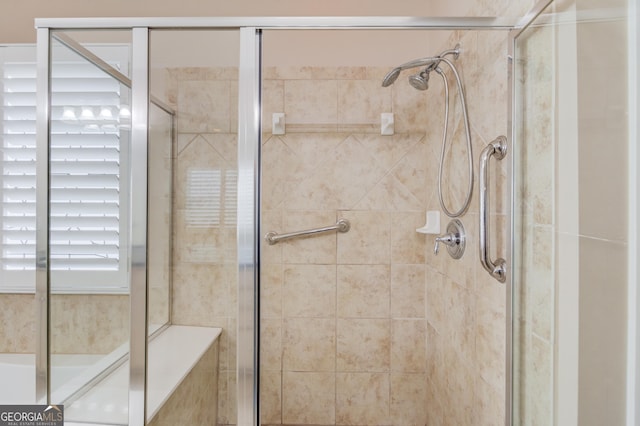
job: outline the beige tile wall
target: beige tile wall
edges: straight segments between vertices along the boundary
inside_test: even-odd
[[[129,320],[130,304],[128,295],[52,295],[51,300],[51,353],[90,353],[107,354],[114,350],[124,343],[128,342],[129,332]]]
[[[379,86],[386,69],[359,67],[346,67],[265,68],[263,123],[269,123],[272,112],[286,112],[286,135],[263,134],[262,231],[284,232],[333,224],[339,217],[351,220],[350,232],[294,240],[272,246],[263,243],[261,285],[261,407],[263,424],[396,424],[425,424],[426,366],[425,275],[425,238],[414,231],[422,224],[428,192],[426,185],[424,117],[427,99],[417,93],[408,92],[401,98],[396,90]],[[396,114],[396,136],[379,136],[380,113],[406,108],[409,102],[416,108],[412,117]]]
[[[2,294],[0,297],[0,321],[4,326],[0,328],[0,352],[13,353],[35,353],[35,322],[36,302],[34,294]]]
[[[482,271],[477,260],[477,199],[463,219],[468,233],[468,252],[459,262],[432,253],[433,238],[414,233],[424,222],[425,209],[440,209],[435,194],[443,110],[428,105],[441,105],[442,88],[419,94],[401,81],[389,89],[379,88],[386,69],[342,69],[310,67],[298,70],[266,69],[264,122],[269,122],[270,112],[287,112],[287,135],[279,136],[265,135],[263,149],[263,230],[289,231],[328,224],[343,216],[353,223],[349,233],[305,239],[263,248],[262,290],[263,349],[262,422],[268,424],[472,424],[479,416],[490,425],[504,422],[505,289]],[[467,86],[475,168],[481,148],[496,136],[506,133],[506,37],[485,33],[455,34],[451,38],[461,40],[469,57],[458,61]],[[466,166],[459,106],[455,106],[455,155],[446,166],[452,175],[444,177],[455,197],[446,201],[456,204],[465,194]],[[396,112],[396,136],[377,136],[379,112]],[[504,196],[500,191],[492,219],[495,229],[506,222]],[[480,47],[491,49],[505,55],[486,64],[483,57],[472,53]],[[318,112],[318,122],[299,110]],[[491,172],[504,178],[503,165]],[[479,70],[490,65],[490,73]]]
[[[505,393],[505,313],[506,287],[488,275],[478,260],[478,202],[477,191],[479,156],[484,147],[497,136],[507,134],[507,34],[503,32],[453,32],[445,48],[461,42],[462,54],[455,63],[463,78],[471,130],[472,148],[475,178],[472,200],[468,211],[461,219],[465,227],[467,249],[461,260],[453,260],[445,252],[435,257],[431,251],[431,237],[425,260],[427,280],[426,306],[427,324],[427,409],[429,425],[504,425]],[[466,196],[468,176],[463,122],[454,77],[448,79],[452,96],[453,123],[452,138],[445,160],[443,180],[444,200],[450,210],[457,210]],[[506,161],[499,162],[494,160],[489,167],[491,195],[490,215],[492,259],[506,256],[507,190]],[[441,130],[443,115],[437,109],[427,117],[427,128]],[[442,137],[439,131],[427,133],[427,144],[438,150]],[[429,94],[438,105],[443,99],[442,84],[434,85]],[[427,201],[427,210],[440,209],[435,192]],[[430,185],[436,189],[436,170],[427,178]],[[443,216],[443,230],[448,220]]]
[[[104,354],[109,353],[128,340],[129,326],[129,297],[121,295],[54,295],[51,299],[51,353],[68,354]],[[34,294],[2,294],[0,298],[0,314],[3,324],[11,324],[11,327],[3,327],[0,331],[0,352],[23,353],[34,353],[36,337],[35,319],[36,315]]]

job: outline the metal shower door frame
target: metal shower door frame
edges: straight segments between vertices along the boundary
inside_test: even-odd
[[[60,18],[35,19],[38,37],[38,73],[37,138],[38,168],[36,249],[37,253],[36,272],[37,327],[36,370],[38,403],[50,403],[49,298],[49,185],[50,39],[52,30],[88,30],[127,29],[133,32],[133,104],[144,110],[149,108],[148,74],[149,70],[148,35],[151,29],[175,29],[240,30],[240,44],[238,123],[238,244],[237,401],[239,426],[259,425],[259,293],[260,231],[261,65],[261,39],[263,30],[274,29],[303,30],[354,30],[365,29],[388,30],[417,29],[426,30],[495,30],[510,31],[510,59],[518,32],[524,29],[550,2],[545,0],[544,7],[538,6],[516,24],[512,20],[495,18],[341,17],[240,17],[206,18]],[[146,247],[146,207],[139,202],[132,213],[144,229],[135,237],[137,242],[133,252],[138,253],[132,290],[131,307],[132,315],[130,341],[131,356],[129,407],[138,407],[130,413],[130,425],[145,425],[147,376],[146,369],[147,344],[146,329],[147,294]],[[507,362],[505,424],[511,426],[512,367],[511,284],[514,276],[512,271],[507,278],[507,339],[506,358]],[[513,63],[509,63],[509,139],[513,144]],[[146,155],[148,128],[133,134],[132,143],[140,156]],[[148,112],[140,110],[134,118],[136,126],[148,127]],[[132,188],[139,200],[146,200],[146,185],[139,188]],[[512,262],[513,243],[512,236],[506,259]],[[513,188],[507,203],[513,207]],[[513,235],[511,215],[507,230]],[[513,182],[511,165],[507,176]]]

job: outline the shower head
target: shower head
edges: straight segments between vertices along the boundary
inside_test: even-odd
[[[420,72],[409,77],[409,84],[414,88],[418,90],[423,91],[427,90],[429,86],[429,82],[430,72],[433,71],[437,72],[439,74],[443,75],[443,71],[439,66],[439,62],[435,62],[425,68]]]
[[[411,86],[418,90],[424,91],[428,89],[429,73],[428,69],[426,69],[421,72],[417,74],[409,76],[409,82]]]
[[[441,58],[437,57],[428,57],[426,58],[414,60],[401,65],[391,70],[384,78],[382,82],[382,87],[387,87],[394,83],[402,70],[419,67],[426,66],[431,69],[435,67],[440,62]]]

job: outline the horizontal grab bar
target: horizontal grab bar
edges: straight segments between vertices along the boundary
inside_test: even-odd
[[[336,224],[330,226],[281,234],[274,232],[270,232],[265,235],[265,239],[271,246],[281,241],[296,238],[335,231],[344,233],[349,231],[350,227],[350,222],[346,219],[339,219]]]

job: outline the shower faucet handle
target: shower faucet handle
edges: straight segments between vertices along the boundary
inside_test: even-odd
[[[446,229],[447,233],[435,238],[434,255],[438,254],[441,243],[447,246],[447,250],[453,259],[460,259],[464,253],[466,242],[466,237],[464,228],[462,222],[457,219],[453,219],[448,225]]]
[[[440,236],[435,239],[434,254],[437,255],[439,251],[440,243],[442,243],[448,246],[452,247],[460,243],[460,238],[454,234],[446,234],[441,236]]]

